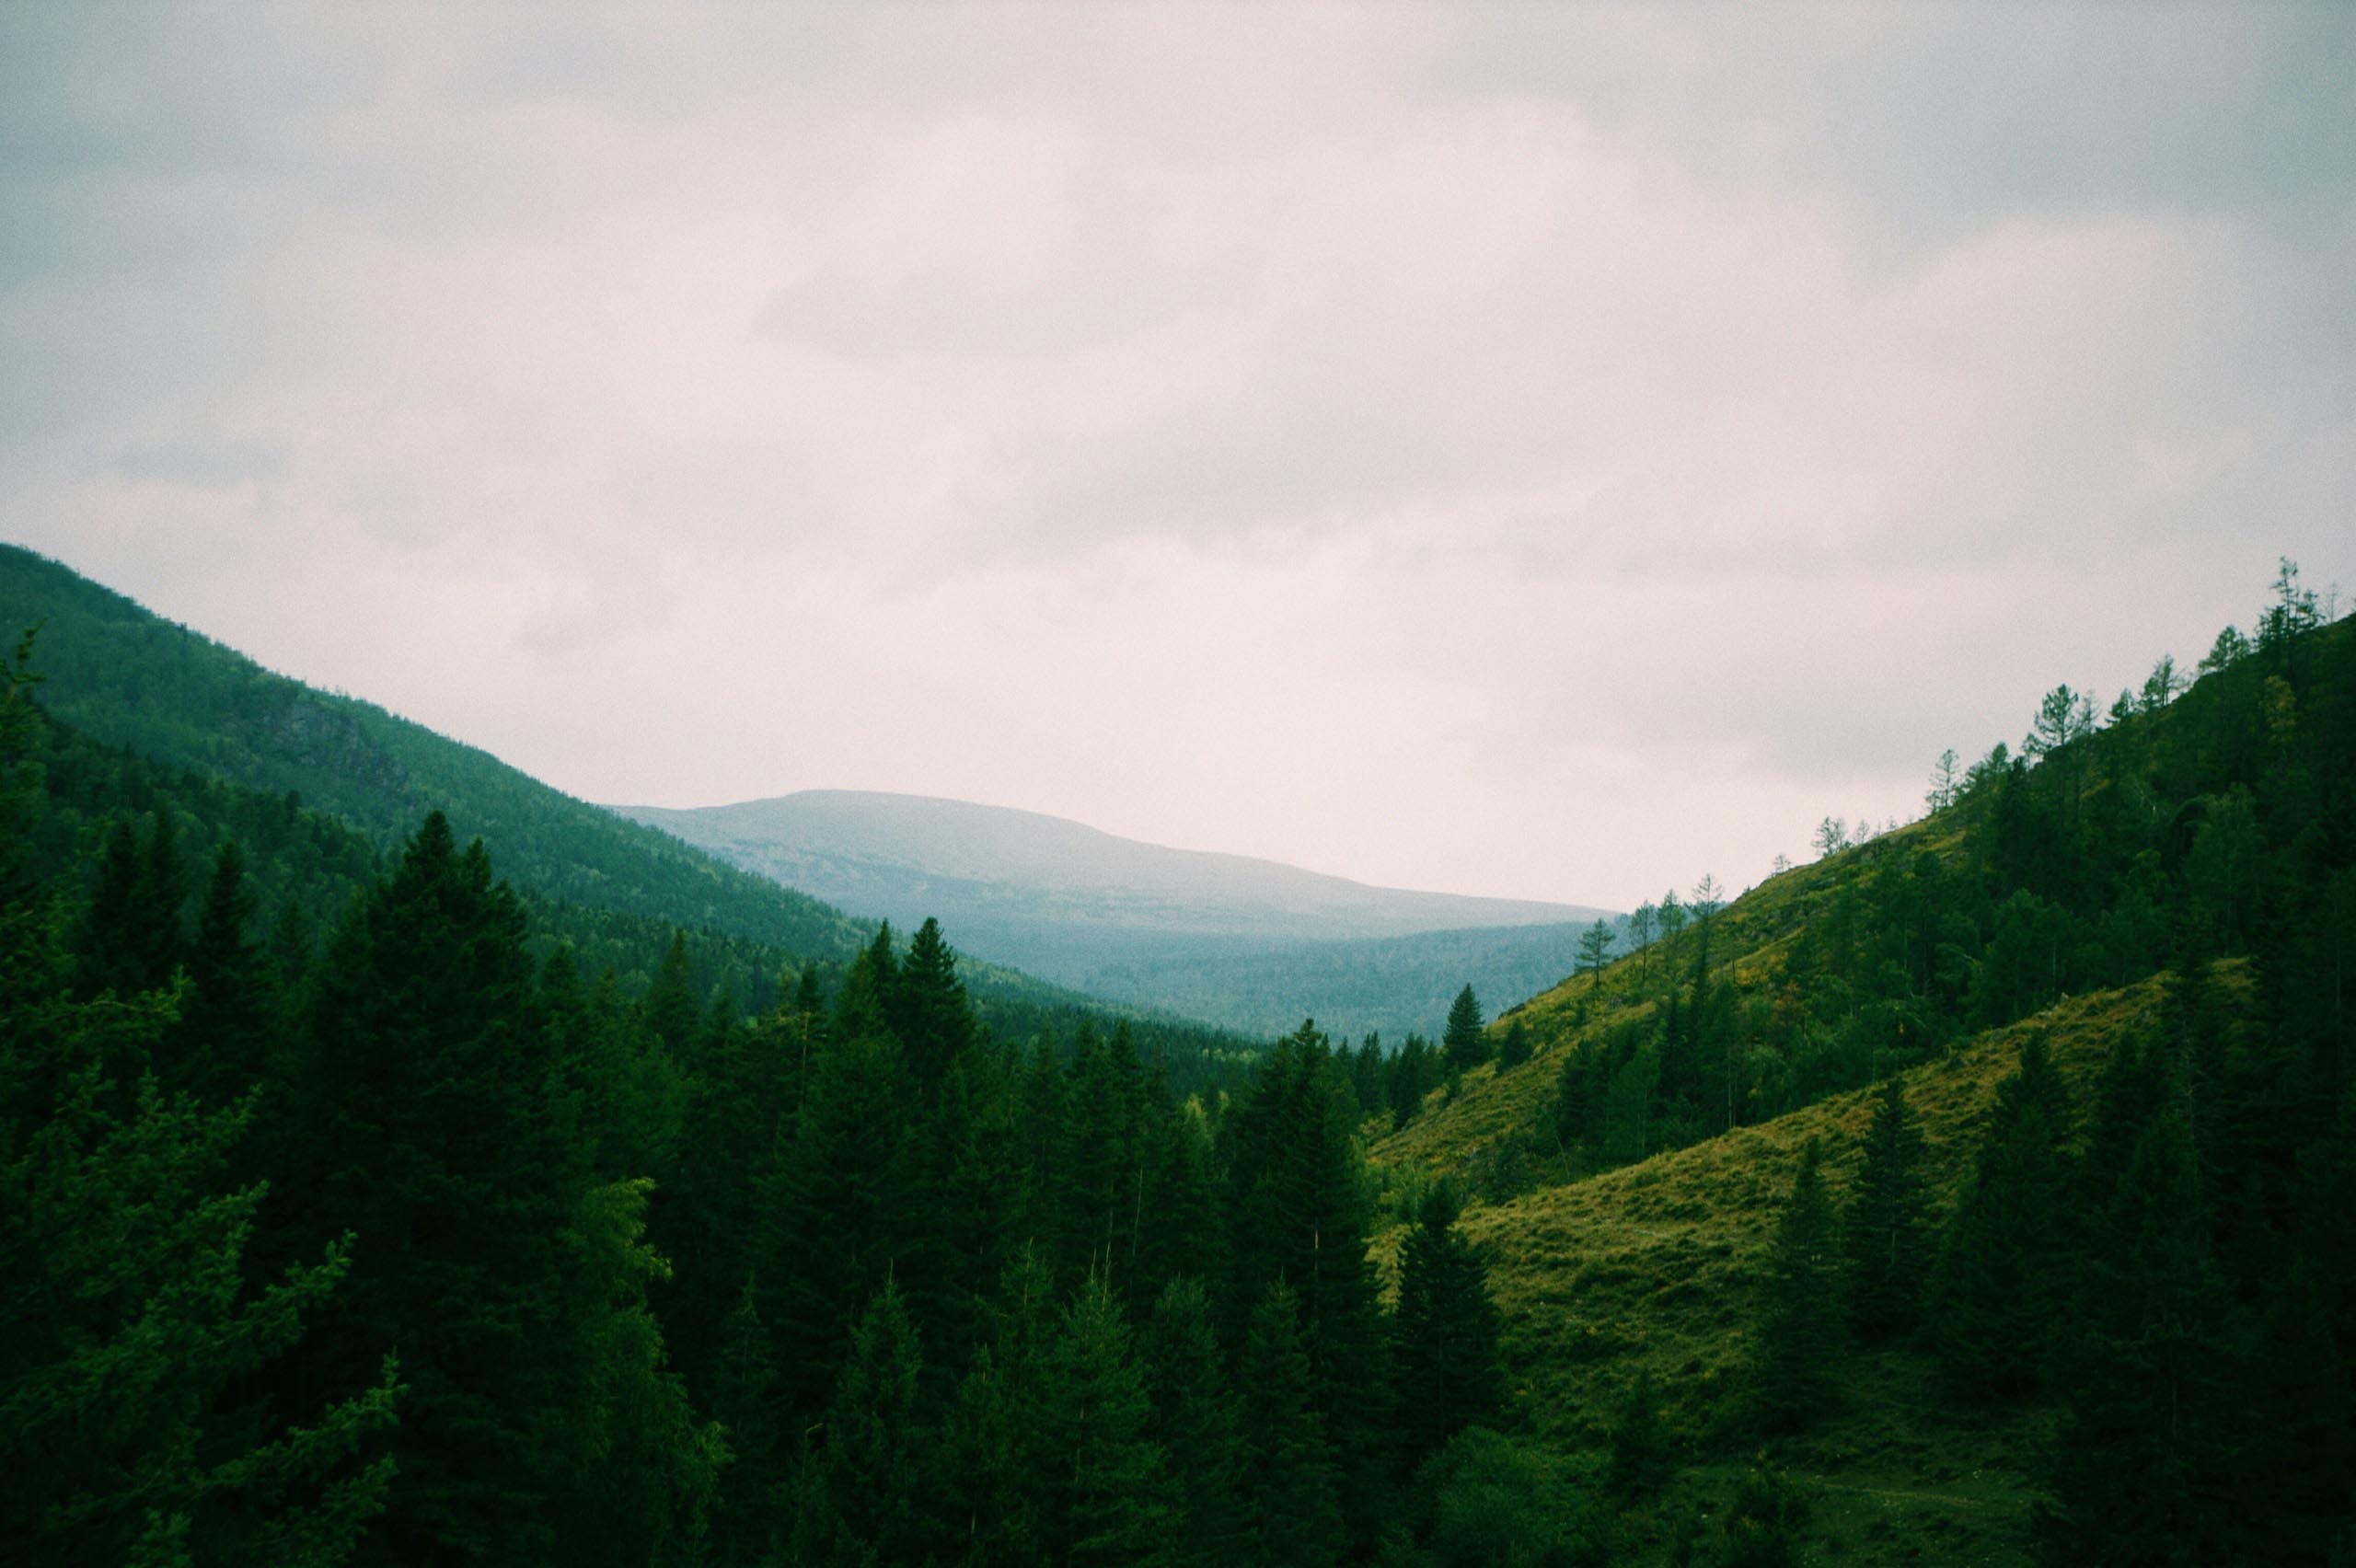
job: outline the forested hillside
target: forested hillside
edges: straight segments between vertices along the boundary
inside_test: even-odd
[[[2356,627],[2327,624],[2288,565],[2255,629],[2223,633],[2188,691],[2169,663],[2104,711],[2064,686],[2046,698],[2018,755],[2001,744],[1968,771],[1942,764],[1927,819],[1783,874],[1723,907],[1711,892],[1637,912],[1658,940],[1510,1011],[1437,1091],[1387,1103],[1376,1159],[1403,1188],[1450,1170],[1485,1197],[1466,1222],[1496,1267],[1509,1355],[1532,1423],[1603,1471],[1646,1467],[1650,1550],[1680,1557],[1720,1523],[1811,1551],[2061,1562],[2320,1562],[2350,1547],[2356,1302],[2356,1107],[2348,976],[2356,963]]]
[[[1368,1553],[1405,1517],[1403,1478],[1497,1403],[1495,1319],[1446,1200],[1434,1199],[1388,1310],[1368,1248],[1372,1216],[1349,1107],[1322,1037],[1305,1029],[1258,1060],[1176,1063],[1126,1024],[1011,1041],[976,1017],[953,952],[930,921],[904,949],[881,930],[831,987],[810,964],[756,1014],[693,989],[674,939],[642,997],[594,973],[435,812],[388,857],[317,813],[99,747],[48,718],[23,648],[0,683],[0,1256],[16,1286],[0,1305],[0,1444],[6,1535],[44,1562],[1166,1561],[1313,1562]]]
[[[459,831],[500,845],[502,869],[534,903],[543,931],[570,940],[588,973],[611,967],[628,995],[650,984],[675,930],[685,933],[687,967],[699,998],[722,986],[748,1008],[767,1008],[780,970],[815,964],[834,978],[872,937],[875,926],[565,795],[488,755],[352,698],[322,693],[276,674],[31,552],[0,544],[0,624],[18,629],[39,623],[43,709],[111,759],[89,762],[89,798],[65,801],[52,834],[89,815],[152,813],[158,797],[196,801],[198,851],[226,801],[253,821],[313,813],[385,854],[396,851],[429,810],[445,811]],[[1108,1007],[998,965],[967,964],[984,1015],[1017,1038],[1123,1013],[1187,1059],[1242,1049],[1242,1042],[1160,1012]],[[321,921],[341,911],[341,889],[320,888],[307,913]]]
[[[769,1563],[2335,1562],[2356,1543],[2346,1476],[2356,1471],[2356,1063],[2343,982],[2356,953],[2356,627],[2328,625],[2289,571],[2253,636],[2229,632],[2189,691],[2164,667],[2109,712],[2057,690],[2024,746],[1941,776],[1930,816],[1721,904],[1710,887],[1636,914],[1637,951],[1590,928],[1570,980],[1492,1022],[1464,986],[1438,1042],[1339,1050],[1307,1024],[1257,1056],[1102,1015],[989,1012],[939,926],[871,936],[846,963],[794,962],[748,938],[707,942],[645,917],[525,895],[438,810],[387,847],[306,805],[101,744],[51,713],[30,639],[0,679],[0,1531],[40,1562]]]

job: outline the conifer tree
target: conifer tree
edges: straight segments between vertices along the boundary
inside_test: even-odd
[[[520,1558],[549,1549],[549,1503],[564,1472],[549,1437],[583,1370],[562,1320],[563,1236],[587,1174],[547,1115],[552,1065],[527,1013],[534,967],[525,949],[525,915],[478,841],[462,853],[439,813],[428,816],[393,870],[357,904],[337,934],[315,994],[302,1079],[291,1219],[281,1243],[299,1257],[349,1228],[360,1237],[351,1277],[306,1341],[300,1387],[351,1386],[397,1344],[411,1388],[395,1446],[400,1470],[383,1525],[387,1551],[412,1559],[468,1551]]]
[[[2189,1132],[2178,1116],[2165,1113],[2138,1137],[2131,1163],[2095,1223],[2066,1393],[2068,1414],[2055,1452],[2055,1506],[2041,1521],[2047,1557],[2056,1562],[2219,1562],[2238,1555],[2228,1533],[2225,1357],[2228,1302],[2211,1255]]]
[[[936,1485],[934,1435],[922,1421],[918,1393],[922,1358],[918,1337],[895,1286],[889,1281],[860,1317],[825,1418],[824,1447],[815,1458],[823,1475],[830,1563],[920,1563],[933,1540],[935,1526],[927,1514]]]
[[[660,1048],[676,1059],[684,1058],[699,1033],[703,1011],[694,987],[691,966],[684,931],[675,929],[663,959],[654,974],[640,1009],[647,1030]]]
[[[1443,1047],[1450,1068],[1461,1069],[1489,1059],[1489,1051],[1484,1033],[1482,1010],[1472,987],[1468,984],[1459,993],[1449,1009],[1443,1035]]]
[[[64,938],[75,917],[72,901],[36,873],[27,849],[45,806],[36,758],[40,733],[29,635],[0,665],[0,1537],[22,1561],[179,1567],[201,1561],[321,1568],[342,1562],[382,1506],[392,1469],[383,1447],[401,1390],[390,1356],[351,1383],[319,1381],[283,1424],[248,1408],[248,1389],[293,1351],[350,1269],[349,1238],[292,1259],[268,1284],[255,1285],[248,1243],[267,1189],[226,1181],[227,1159],[251,1117],[250,1102],[212,1110],[148,1078],[124,1085],[111,1065],[146,1060],[176,1020],[171,993],[133,993],[94,1007],[75,997],[76,963]]]
[[[1222,1131],[1229,1143],[1230,1323],[1235,1340],[1271,1284],[1283,1280],[1297,1300],[1301,1340],[1310,1361],[1313,1403],[1341,1466],[1343,1508],[1354,1532],[1370,1543],[1379,1530],[1389,1468],[1387,1346],[1368,1248],[1369,1218],[1361,1159],[1345,1098],[1332,1080],[1324,1037],[1308,1023],[1265,1055],[1249,1092],[1230,1112]]]
[[[1161,1291],[1145,1332],[1142,1351],[1154,1412],[1147,1433],[1164,1451],[1173,1490],[1172,1553],[1174,1568],[1209,1568],[1234,1560],[1241,1552],[1238,1490],[1242,1477],[1239,1405],[1229,1387],[1212,1324],[1209,1301],[1199,1280],[1179,1277]]]
[[[907,1053],[911,1073],[920,1086],[938,1085],[949,1067],[973,1043],[974,1025],[963,982],[957,977],[955,955],[944,940],[938,921],[928,917],[912,940],[893,991],[890,1021]]]
[[[783,1458],[785,1447],[778,1421],[775,1357],[767,1326],[760,1320],[753,1282],[747,1276],[722,1327],[710,1378],[711,1412],[722,1428],[730,1456],[714,1506],[709,1550],[711,1560],[724,1568],[737,1568],[770,1560],[774,1551],[777,1518],[784,1497]]]
[[[995,1332],[960,1383],[946,1437],[953,1507],[945,1538],[953,1554],[973,1562],[1022,1562],[1037,1560],[1048,1501],[1045,1481],[1055,1460],[1043,1447],[1046,1383],[1057,1324],[1051,1265],[1041,1248],[1025,1243],[1008,1264],[990,1309]]]
[[[1252,1311],[1240,1362],[1245,1484],[1245,1529],[1252,1547],[1250,1560],[1267,1568],[1316,1568],[1337,1562],[1346,1542],[1338,1499],[1338,1473],[1322,1423],[1314,1405],[1311,1366],[1302,1341],[1299,1297],[1280,1280],[1270,1285]]]
[[[1842,1343],[1834,1210],[1822,1184],[1820,1147],[1813,1138],[1806,1145],[1764,1269],[1754,1366],[1758,1409],[1769,1424],[1786,1428],[1803,1425],[1822,1412],[1835,1396],[1834,1366]]]
[[[2066,1213],[2073,1180],[2060,1147],[2063,1096],[2040,1034],[2032,1032],[2023,1044],[2019,1069],[2001,1085],[1971,1179],[1950,1218],[1932,1285],[1931,1338],[1949,1381],[1959,1391],[1979,1397],[2009,1398],[2034,1390],[2045,1383],[2070,1275]]]
[[[697,1419],[680,1378],[668,1368],[662,1331],[647,1304],[648,1286],[668,1274],[668,1263],[642,1241],[649,1181],[641,1179],[600,1185],[583,1194],[565,1239],[572,1248],[564,1322],[578,1343],[579,1378],[567,1392],[555,1423],[565,1458],[557,1553],[562,1562],[621,1567],[695,1562],[714,1505],[729,1451],[719,1425]]]
[[[814,1410],[849,1343],[854,1315],[897,1273],[923,1271],[915,1254],[926,1217],[921,1212],[919,1170],[910,1143],[908,1115],[913,1091],[899,1045],[890,1034],[872,1031],[847,1038],[822,1053],[790,1144],[782,1144],[774,1173],[764,1182],[758,1270],[762,1313],[778,1337],[780,1382],[791,1408]],[[894,1310],[906,1314],[901,1295],[894,1290]]]
[[[1048,1365],[1041,1446],[1050,1464],[1043,1546],[1051,1561],[1092,1568],[1160,1561],[1170,1517],[1170,1482],[1163,1451],[1149,1434],[1152,1410],[1121,1307],[1100,1275],[1089,1281],[1064,1315]]]
[[[1461,1205],[1445,1182],[1426,1194],[1415,1227],[1403,1246],[1398,1308],[1393,1320],[1398,1418],[1406,1460],[1411,1465],[1439,1447],[1468,1424],[1491,1419],[1505,1405],[1506,1392],[1498,1350],[1499,1317],[1487,1290],[1484,1264],[1455,1226]]]
[[[1842,1228],[1850,1322],[1859,1335],[1870,1341],[1907,1331],[1915,1323],[1931,1263],[1933,1239],[1926,1221],[1927,1197],[1922,1168],[1923,1137],[1911,1114],[1900,1078],[1886,1078],[1865,1141],[1863,1166],[1850,1196]]]
[[[234,839],[223,843],[207,886],[187,965],[191,986],[174,1041],[175,1076],[201,1097],[217,1104],[253,1087],[265,1074],[268,1039],[274,1005],[267,962],[260,945],[248,935],[257,904],[246,880],[243,853]]]
[[[1528,1029],[1523,1019],[1517,1015],[1508,1023],[1499,1046],[1498,1064],[1501,1072],[1519,1066],[1530,1059],[1532,1049]]]

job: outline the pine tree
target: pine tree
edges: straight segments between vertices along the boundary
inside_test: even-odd
[[[1170,1516],[1170,1484],[1163,1450],[1149,1435],[1152,1410],[1122,1309],[1101,1275],[1088,1282],[1065,1313],[1049,1362],[1043,1413],[1042,1447],[1049,1458],[1049,1503],[1042,1541],[1051,1560],[1084,1568],[1158,1562]]]
[[[1922,1170],[1923,1136],[1907,1103],[1902,1082],[1896,1076],[1885,1080],[1865,1141],[1863,1166],[1850,1196],[1842,1228],[1850,1322],[1860,1336],[1870,1341],[1909,1331],[1917,1320],[1932,1259],[1932,1236],[1925,1218],[1928,1200]]]
[[[2055,1445],[2054,1508],[2041,1522],[2046,1556],[2055,1562],[2218,1562],[2236,1555],[2223,1525],[2235,1513],[2228,1492],[2224,1361],[2228,1305],[2223,1285],[2209,1254],[2205,1217],[2189,1133],[2179,1118],[2165,1113],[2139,1136],[2130,1165],[2094,1227],[2062,1440]]]
[[[2067,1213],[2073,1180],[2061,1148],[2064,1096],[2040,1035],[2032,1032],[2023,1044],[2019,1070],[2002,1084],[1971,1179],[1951,1216],[1933,1281],[1929,1334],[1949,1381],[1958,1391],[1977,1397],[2011,1398],[2040,1389],[2047,1378],[2071,1274]]]
[[[955,955],[944,940],[938,921],[928,917],[912,940],[894,991],[889,1020],[907,1053],[911,1072],[919,1085],[937,1085],[950,1067],[973,1043],[974,1023],[964,985],[957,975]]]
[[[1815,1419],[1836,1396],[1835,1364],[1842,1346],[1834,1213],[1822,1183],[1820,1147],[1812,1138],[1805,1147],[1765,1264],[1754,1363],[1757,1404],[1762,1419],[1775,1427],[1796,1427]]]
[[[1221,1129],[1228,1147],[1230,1343],[1273,1283],[1284,1281],[1298,1301],[1301,1338],[1311,1366],[1312,1400],[1341,1467],[1343,1509],[1355,1535],[1369,1543],[1379,1531],[1389,1486],[1387,1344],[1367,1250],[1370,1218],[1362,1164],[1345,1098],[1333,1080],[1324,1037],[1308,1024],[1265,1055],[1249,1091],[1230,1113]]]
[[[297,1258],[259,1286],[248,1245],[267,1189],[225,1179],[251,1108],[209,1109],[147,1078],[124,1085],[110,1065],[147,1060],[175,1020],[171,994],[132,993],[96,1006],[80,1001],[64,933],[77,923],[70,898],[37,876],[27,849],[45,806],[37,757],[43,721],[33,706],[29,635],[0,666],[0,1536],[22,1561],[177,1567],[201,1561],[323,1568],[343,1562],[383,1504],[392,1468],[383,1446],[401,1389],[389,1356],[352,1382],[320,1381],[287,1424],[263,1421],[246,1403],[248,1387],[293,1352],[351,1267],[348,1238]]]
[[[1489,1047],[1484,1034],[1482,1010],[1472,987],[1468,984],[1459,993],[1449,1009],[1443,1035],[1443,1047],[1449,1066],[1461,1070],[1489,1059]]]
[[[176,1078],[202,1098],[216,1104],[250,1089],[263,1078],[274,1001],[267,960],[259,943],[247,935],[257,905],[246,878],[243,853],[234,839],[222,844],[206,891],[187,966],[191,986],[173,1043]]]
[[[641,1240],[649,1182],[642,1179],[602,1185],[584,1193],[565,1239],[575,1253],[567,1269],[570,1298],[562,1318],[577,1341],[579,1373],[552,1424],[565,1458],[557,1559],[571,1564],[629,1565],[694,1562],[717,1497],[728,1450],[719,1425],[697,1419],[679,1376],[668,1369],[662,1332],[646,1302],[649,1285],[668,1274],[668,1264]]]
[[[1243,1389],[1242,1433],[1245,1472],[1246,1532],[1252,1543],[1252,1561],[1269,1568],[1314,1568],[1337,1562],[1346,1542],[1338,1501],[1338,1478],[1333,1453],[1312,1399],[1311,1373],[1300,1330],[1299,1297],[1281,1280],[1271,1284],[1252,1312],[1238,1374]]]
[[[646,1028],[661,1049],[676,1059],[685,1057],[699,1032],[703,1010],[695,991],[685,932],[676,929],[639,1009]]]
[[[818,1456],[833,1549],[827,1560],[837,1563],[913,1563],[924,1561],[936,1528],[927,1511],[935,1487],[934,1435],[921,1420],[918,1393],[922,1356],[918,1335],[895,1286],[888,1282],[860,1319],[825,1421],[825,1446]]]
[[[1498,1348],[1500,1320],[1487,1289],[1484,1264],[1455,1226],[1461,1205],[1445,1182],[1430,1190],[1402,1251],[1399,1300],[1393,1322],[1398,1420],[1409,1465],[1438,1448],[1468,1424],[1491,1419],[1507,1402]]]
[[[1198,1279],[1174,1278],[1160,1294],[1145,1333],[1142,1351],[1154,1412],[1147,1433],[1163,1449],[1172,1484],[1174,1562],[1181,1568],[1207,1568],[1234,1560],[1241,1551],[1238,1493],[1242,1477],[1239,1404],[1229,1389],[1205,1291]]]
[[[899,1045],[889,1033],[869,1032],[847,1038],[821,1055],[791,1142],[781,1146],[774,1172],[764,1183],[758,1267],[762,1311],[778,1337],[780,1381],[791,1409],[814,1410],[850,1342],[853,1317],[902,1267],[911,1267],[924,1219],[919,1200],[920,1173],[909,1138],[908,1114],[913,1090]],[[895,1289],[895,1310],[906,1311]]]
[[[1498,1066],[1501,1072],[1519,1066],[1530,1059],[1532,1050],[1529,1031],[1523,1019],[1516,1015],[1508,1023],[1499,1046]]]
[[[525,914],[478,841],[462,853],[439,813],[429,815],[392,871],[355,905],[332,942],[315,996],[301,1081],[290,1221],[279,1242],[299,1257],[349,1228],[360,1237],[350,1278],[306,1342],[301,1386],[351,1386],[396,1344],[411,1386],[396,1447],[400,1471],[383,1526],[387,1551],[412,1559],[470,1551],[520,1558],[549,1550],[548,1500],[562,1484],[564,1466],[549,1439],[583,1369],[563,1321],[563,1244],[585,1176],[580,1159],[554,1138],[547,1104],[553,1066],[527,1015],[534,968],[525,948]]]

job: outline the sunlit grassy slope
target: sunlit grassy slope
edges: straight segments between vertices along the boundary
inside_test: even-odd
[[[1462,1225],[1489,1258],[1491,1286],[1505,1317],[1505,1353],[1525,1420],[1539,1439],[1600,1463],[1616,1401],[1642,1369],[1652,1373],[1684,1467],[1671,1489],[1635,1524],[1640,1552],[1668,1559],[1677,1520],[1716,1511],[1757,1450],[1742,1422],[1743,1384],[1759,1272],[1803,1145],[1821,1138],[1836,1199],[1854,1172],[1874,1092],[1861,1090],[1639,1163],[1468,1210]],[[1859,1352],[1842,1366],[1842,1398],[1807,1436],[1774,1444],[1769,1457],[1805,1482],[1815,1498],[1806,1555],[1813,1562],[2025,1562],[2034,1492],[2026,1476],[2052,1427],[2050,1411],[1977,1412],[1944,1394],[1919,1350]],[[2034,1017],[1974,1037],[1903,1076],[1910,1101],[1923,1124],[1935,1200],[1943,1212],[1967,1173],[1998,1082],[2014,1068],[2026,1033],[2040,1029],[2082,1105],[2111,1040],[2149,1018],[2161,997],[2154,980],[2062,1001]],[[1484,1145],[1542,1116],[1565,1053],[1635,1013],[1616,1002],[1634,959],[1558,986],[1518,1010],[1539,1043],[1530,1062],[1509,1071],[1475,1067],[1446,1104],[1438,1093],[1414,1124],[1374,1143],[1377,1164],[1438,1171],[1461,1167]],[[1948,847],[1936,820],[1774,879],[1721,912],[1713,947],[1745,979],[1765,963],[1836,885],[1893,850]],[[1378,1241],[1378,1257],[1392,1254],[1395,1233]]]

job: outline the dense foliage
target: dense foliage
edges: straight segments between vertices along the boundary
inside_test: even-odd
[[[1308,1562],[1367,1551],[1399,1517],[1415,1465],[1471,1420],[1501,1412],[1495,1323],[1476,1260],[1432,1211],[1394,1315],[1380,1301],[1355,1101],[1322,1035],[1306,1025],[1245,1072],[1195,1064],[1182,1095],[1161,1038],[1120,1020],[1009,1040],[978,1013],[935,924],[903,944],[883,928],[840,970],[805,964],[754,1008],[699,985],[681,933],[631,955],[643,987],[584,970],[581,943],[536,930],[537,913],[434,812],[388,858],[316,813],[98,747],[41,713],[20,660],[5,708],[6,1202],[12,1277],[6,1368],[12,1530],[47,1562],[1160,1562],[1164,1556]],[[1391,1400],[1393,1359],[1429,1397]]]

